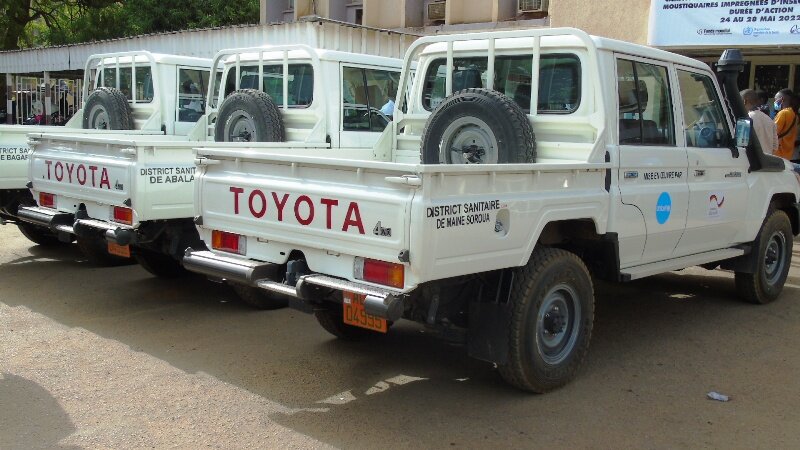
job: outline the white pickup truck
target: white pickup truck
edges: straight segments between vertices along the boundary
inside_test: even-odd
[[[448,338],[464,341],[471,356],[496,363],[505,381],[524,390],[542,393],[567,383],[575,375],[587,351],[595,317],[592,276],[621,282],[696,265],[734,270],[738,291],[751,302],[766,303],[779,297],[790,266],[793,237],[800,229],[798,202],[800,184],[787,162],[764,154],[749,134],[750,123],[739,96],[735,81],[744,64],[734,50],[722,55],[717,76],[704,63],[664,51],[592,36],[575,29],[542,29],[428,37],[417,40],[406,54],[393,121],[367,158],[337,161],[308,148],[298,149],[265,144],[236,149],[198,148],[195,208],[200,235],[210,249],[187,249],[183,264],[190,270],[290,297],[292,305],[315,314],[323,328],[344,339],[383,333],[400,318],[416,321]]]
[[[82,96],[84,103],[65,126],[42,126],[0,125],[0,222],[16,223],[23,234],[34,242],[45,245],[58,243],[57,235],[50,228],[19,220],[17,213],[20,206],[36,206],[35,201],[28,187],[28,163],[31,151],[29,141],[30,135],[39,136],[48,132],[69,139],[105,137],[119,138],[121,132],[127,135],[145,136],[169,134],[185,136],[193,124],[179,119],[174,113],[175,91],[179,76],[200,80],[209,78],[211,60],[137,51],[93,55],[86,61]],[[181,119],[191,114],[184,111]],[[65,234],[61,237],[70,240]]]
[[[317,49],[302,45],[289,45],[223,50],[209,63],[221,76],[208,80],[208,71],[198,80],[181,69],[164,86],[162,103],[175,106],[168,114],[148,120],[160,122],[162,117],[185,129],[181,136],[66,136],[44,133],[33,140],[29,175],[39,206],[20,209],[20,216],[25,220],[77,236],[78,245],[96,262],[113,261],[114,256],[133,257],[146,269],[155,275],[169,277],[183,273],[180,263],[185,247],[202,245],[193,222],[194,147],[201,141],[219,141],[220,150],[235,151],[254,141],[279,142],[287,148],[310,148],[334,158],[344,155],[369,153],[390,119],[380,110],[394,94],[403,60],[366,55]],[[259,296],[249,295],[243,290],[245,299],[258,304]]]

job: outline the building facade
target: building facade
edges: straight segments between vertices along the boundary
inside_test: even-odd
[[[261,23],[292,21],[312,14],[371,27],[411,31],[422,34],[446,33],[477,30],[529,27],[577,27],[592,34],[665,49],[699,59],[713,64],[725,48],[741,48],[749,65],[740,79],[740,86],[765,90],[771,97],[778,89],[789,87],[796,91],[800,90],[800,0],[740,0],[734,1],[670,0],[351,0],[261,0]]]

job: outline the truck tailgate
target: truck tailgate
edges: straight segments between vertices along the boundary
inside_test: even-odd
[[[303,252],[311,270],[347,277],[352,276],[352,254],[397,263],[400,252],[408,248],[409,212],[415,189],[397,182],[399,177],[413,171],[413,166],[362,161],[346,161],[327,158],[275,156],[240,160],[214,157],[207,165],[202,157],[196,185],[196,213],[202,217],[201,233],[209,244],[212,229],[248,236],[246,254],[248,258],[276,263],[284,263],[294,250]]]
[[[102,220],[109,219],[111,206],[127,204],[135,210],[134,222],[153,220],[191,217],[193,213],[194,154],[192,148],[196,143],[179,136],[149,135],[126,135],[90,137],[45,135],[38,138],[31,155],[30,172],[34,192],[48,192],[56,195],[57,209],[74,213],[80,204],[84,204],[90,217]]]

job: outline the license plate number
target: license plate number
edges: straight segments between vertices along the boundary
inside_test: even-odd
[[[356,326],[367,329],[383,333],[388,332],[387,320],[365,313],[364,302],[365,296],[356,294],[349,292],[343,292],[343,318],[345,324]]]
[[[108,242],[108,251],[110,254],[126,258],[130,258],[131,256],[130,245],[125,245],[123,246],[112,242]]]

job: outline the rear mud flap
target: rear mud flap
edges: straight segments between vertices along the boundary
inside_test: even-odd
[[[481,360],[498,364],[505,364],[508,360],[509,324],[513,306],[510,301],[510,293],[512,284],[514,280],[514,272],[510,270],[499,271],[496,287],[488,292],[481,292],[476,301],[470,302],[469,309],[468,352],[471,357]]]

